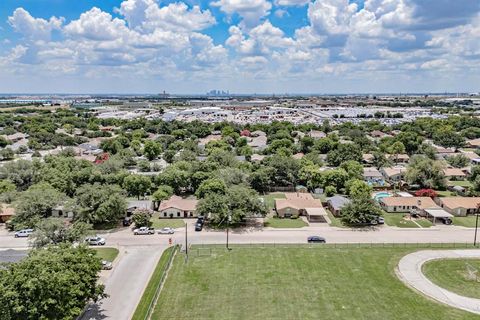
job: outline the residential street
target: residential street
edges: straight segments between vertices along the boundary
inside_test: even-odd
[[[79,319],[86,320],[110,319],[121,320],[126,320],[130,319],[141,297],[159,258],[164,250],[168,246],[131,246],[127,247],[119,247],[120,253],[118,259],[118,263],[112,270],[110,275],[105,283],[106,287],[106,293],[110,296],[96,304],[92,305],[84,315]]]

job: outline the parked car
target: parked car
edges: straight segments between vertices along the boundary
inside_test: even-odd
[[[171,228],[167,227],[165,228],[163,228],[158,231],[159,234],[174,234],[175,230]]]
[[[31,233],[32,234],[34,230],[32,229],[23,229],[18,231],[14,233],[15,238],[24,237],[29,237]]]
[[[310,243],[326,243],[326,239],[322,237],[318,236],[310,236],[309,238],[308,236],[307,242]]]
[[[85,239],[85,240],[88,244],[93,246],[94,245],[99,246],[97,245],[102,245],[102,246],[106,244],[106,243],[105,239],[98,236],[94,236],[96,237],[90,237]]]
[[[144,235],[155,234],[155,229],[151,227],[142,227],[140,228],[134,229],[134,235]]]
[[[377,218],[378,224],[384,224],[385,222],[384,218],[383,217],[379,217]]]
[[[129,217],[125,217],[123,220],[123,226],[125,226],[126,227],[131,225],[132,223],[132,219]]]
[[[441,221],[442,221],[443,224],[448,225],[450,225],[454,222],[448,217],[439,217],[441,218],[437,218]]]
[[[197,221],[197,223],[199,223],[203,225],[205,221],[205,217],[203,216],[198,216]]]
[[[196,223],[195,226],[195,231],[202,231],[203,227],[203,224],[199,223]]]
[[[113,267],[112,262],[104,260],[102,262],[102,269],[105,270],[111,270]]]

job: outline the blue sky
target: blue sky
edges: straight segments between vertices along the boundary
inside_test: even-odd
[[[220,89],[240,93],[442,92],[447,91],[480,92],[480,0],[356,0],[186,0],[182,1],[132,0],[1,0],[0,5],[0,92],[117,93],[156,93],[164,90],[174,93],[203,93],[211,89]]]

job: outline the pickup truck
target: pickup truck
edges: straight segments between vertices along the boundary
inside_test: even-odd
[[[145,227],[141,227],[133,230],[135,236],[136,235],[144,235],[155,234],[155,229],[153,228]]]

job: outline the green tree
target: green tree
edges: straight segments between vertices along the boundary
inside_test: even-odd
[[[341,144],[334,150],[328,152],[327,157],[327,161],[330,165],[334,166],[338,166],[342,163],[351,160],[358,162],[362,162],[363,156],[362,151],[358,145],[354,144]]]
[[[12,225],[17,229],[27,227],[32,228],[43,218],[45,218],[51,215],[53,209],[64,202],[67,198],[66,196],[48,184],[46,183],[40,183],[32,186],[27,190],[18,196],[14,204],[16,213],[11,220]]]
[[[10,180],[4,179],[6,180],[0,180],[0,195],[4,193],[6,193],[11,192],[16,190],[16,186]]]
[[[365,181],[356,179],[353,179],[346,182],[346,191],[349,196],[353,199],[364,198],[368,198],[370,197],[373,190],[371,186],[368,185]]]
[[[400,154],[404,154],[406,151],[405,147],[403,143],[399,141],[396,141],[388,148],[388,152],[393,155],[395,156],[394,160],[396,164],[398,161],[398,155]]]
[[[161,185],[152,195],[152,199],[154,203],[154,210],[158,210],[159,207],[162,201],[169,199],[173,194],[173,189],[169,186],[165,185]]]
[[[347,173],[349,177],[349,179],[361,179],[363,175],[363,166],[359,162],[352,160],[348,160],[350,161],[343,162],[340,166],[340,168],[344,169]]]
[[[317,188],[321,185],[322,181],[322,175],[318,166],[313,164],[308,165],[304,166],[299,170],[299,177],[300,181],[306,185],[310,190]]]
[[[359,225],[363,224],[368,223],[377,219],[381,215],[382,211],[378,205],[369,197],[361,197],[354,199],[348,204],[342,208],[341,214],[341,218],[342,222],[348,225]]]
[[[330,197],[334,196],[337,192],[336,188],[333,186],[327,186],[324,191],[324,192],[327,197]]]
[[[445,126],[440,128],[434,133],[433,138],[434,142],[444,147],[451,147],[456,149],[454,150],[456,150],[464,145],[465,141],[465,139],[459,134],[455,131],[453,127],[449,126]]]
[[[156,142],[151,140],[147,140],[144,145],[144,147],[143,154],[151,161],[155,159],[160,155],[162,151],[161,149],[161,145]]]
[[[37,160],[32,161],[24,160],[17,160],[19,161],[10,162],[3,165],[0,169],[0,178],[9,180],[16,185],[19,190],[25,190],[29,188],[37,179],[38,175],[38,169],[40,166],[40,162]]]
[[[78,212],[76,218],[81,221],[87,222],[93,224],[112,224],[118,222],[118,220],[125,216],[127,205],[124,192],[118,185],[102,185],[95,183],[94,185],[86,184],[77,189],[76,194],[77,210]]]
[[[138,197],[137,199],[149,192],[152,187],[152,182],[150,177],[141,175],[128,175],[124,180],[123,185],[124,189],[128,192],[129,195]]]
[[[93,227],[88,223],[77,221],[70,225],[65,219],[57,218],[48,218],[40,221],[35,227],[35,231],[30,238],[31,241],[36,248],[43,247],[51,244],[56,245],[63,243],[74,243],[82,240],[91,233]]]
[[[411,160],[406,173],[406,179],[409,184],[414,184],[418,185],[422,188],[433,189],[442,189],[446,187],[446,183],[445,176],[443,170],[443,165],[439,161],[435,161],[425,157],[421,156],[414,156]]]
[[[450,165],[456,168],[462,168],[467,167],[470,163],[470,159],[466,156],[463,154],[457,154],[459,155],[455,155],[447,157],[446,160]]]
[[[207,196],[208,194],[212,193],[221,194],[225,194],[227,189],[227,187],[224,181],[220,179],[215,178],[211,178],[202,182],[196,192],[196,196],[199,198],[203,198]]]
[[[151,218],[152,216],[149,210],[143,210],[145,209],[141,210],[137,210],[133,213],[132,220],[135,225],[136,228],[146,227],[150,227],[152,225]]]
[[[5,320],[14,319],[34,320],[43,319],[75,319],[82,311],[87,303],[92,300],[97,301],[105,296],[103,285],[99,284],[99,272],[101,268],[101,262],[93,250],[83,246],[75,247],[62,245],[60,246],[51,246],[41,250],[32,250],[27,258],[17,263],[11,264],[0,270],[0,318]]]

